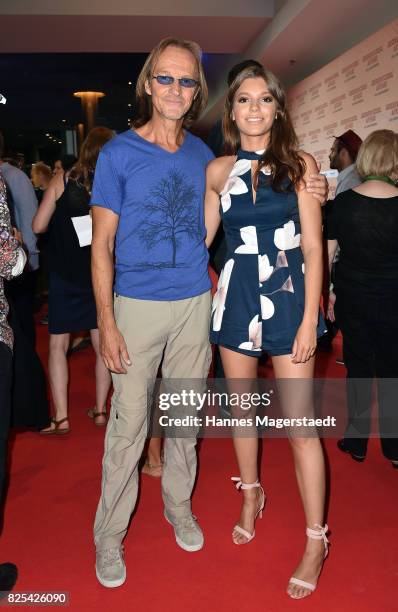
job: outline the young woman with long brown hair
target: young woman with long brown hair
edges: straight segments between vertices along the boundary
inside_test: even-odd
[[[317,337],[326,330],[319,313],[322,273],[321,207],[319,201],[306,189],[312,174],[317,174],[317,165],[310,155],[298,150],[296,136],[287,110],[284,91],[274,75],[260,66],[248,66],[238,73],[228,90],[223,119],[223,127],[226,155],[211,162],[207,170],[206,212],[207,244],[211,244],[221,220],[225,231],[228,251],[213,304],[211,341],[219,345],[225,374],[230,389],[240,388],[234,379],[247,380],[247,391],[251,388],[251,381],[257,377],[258,358],[263,350],[271,356],[276,379],[304,379],[312,383]],[[294,598],[304,598],[314,590],[327,550],[327,525],[323,526],[325,486],[324,459],[319,437],[289,436],[293,451],[297,480],[305,513],[308,539],[304,555],[288,584],[287,593]],[[255,520],[264,508],[265,495],[258,479],[257,460],[258,442],[255,429],[252,437],[233,436],[240,473],[237,484],[243,491],[243,504],[239,520],[233,531],[233,542],[240,545],[248,543],[254,536]],[[285,394],[285,410],[291,416],[299,416],[310,411],[311,393],[296,393]]]
[[[106,400],[111,381],[109,372],[105,366],[99,352],[99,340],[96,317],[96,311],[91,279],[91,246],[80,247],[78,239],[71,218],[89,214],[89,201],[94,172],[99,153],[103,145],[113,137],[113,131],[104,127],[96,127],[90,131],[82,146],[79,159],[68,175],[54,175],[32,224],[35,233],[45,232],[49,227],[49,376],[55,412],[51,427],[40,432],[44,434],[67,434],[70,430],[68,415],[68,367],[66,354],[69,346],[70,333],[89,329],[96,356],[95,374],[96,378],[96,406],[92,413],[97,425],[106,423]]]

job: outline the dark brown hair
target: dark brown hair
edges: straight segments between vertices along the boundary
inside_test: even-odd
[[[91,129],[84,141],[81,147],[80,154],[76,164],[72,169],[69,176],[76,181],[82,183],[89,192],[91,191],[95,168],[100,151],[104,144],[114,136],[114,132],[110,129],[106,127],[99,126]]]
[[[260,65],[251,65],[242,69],[235,77],[228,90],[223,115],[222,124],[226,155],[235,155],[240,145],[240,136],[238,128],[232,118],[233,105],[236,93],[243,81],[249,78],[262,78],[266,83],[269,91],[276,101],[277,113],[272,127],[269,146],[261,157],[254,178],[254,184],[256,185],[261,168],[266,167],[270,168],[272,177],[272,186],[275,191],[282,192],[293,189],[302,181],[306,168],[305,162],[298,153],[298,140],[287,109],[285,92],[280,82],[274,74]],[[286,179],[290,179],[291,184],[286,188]]]
[[[197,65],[198,93],[184,119],[183,126],[189,128],[199,116],[206,106],[208,97],[208,89],[201,61],[202,51],[198,44],[195,42],[172,37],[167,37],[159,42],[157,46],[151,51],[142,69],[137,81],[136,90],[137,117],[133,122],[133,126],[137,128],[143,126],[151,119],[153,110],[151,96],[147,94],[145,87],[146,83],[150,83],[153,75],[153,70],[161,54],[167,47],[171,46],[187,50],[194,56]]]

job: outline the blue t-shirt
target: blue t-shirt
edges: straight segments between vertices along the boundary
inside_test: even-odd
[[[211,285],[208,273],[208,254],[204,241],[206,233],[204,222],[205,171],[208,162],[214,157],[209,148],[198,138],[187,132],[182,145],[175,153],[171,153],[139,136],[136,132],[129,130],[110,140],[101,150],[96,167],[91,201],[91,205],[101,206],[110,209],[119,216],[115,248],[116,261],[115,292],[123,296],[148,300],[179,300],[199,295],[207,291]]]

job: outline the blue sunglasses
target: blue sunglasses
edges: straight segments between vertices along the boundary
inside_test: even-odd
[[[164,85],[172,85],[176,79],[182,88],[193,88],[198,85],[198,81],[192,78],[184,77],[177,79],[175,77],[167,75],[158,75],[151,78],[156,79],[159,84]]]

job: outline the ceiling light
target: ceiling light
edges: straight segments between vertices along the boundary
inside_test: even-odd
[[[102,92],[90,91],[78,91],[73,93],[73,96],[76,97],[83,99],[83,100],[96,99],[104,97],[106,94]]]
[[[131,107],[133,105],[130,103],[128,103],[128,107]]]
[[[66,121],[66,119],[62,119],[62,122],[65,123]]]
[[[129,80],[128,85],[132,85],[132,82],[130,81]]]

